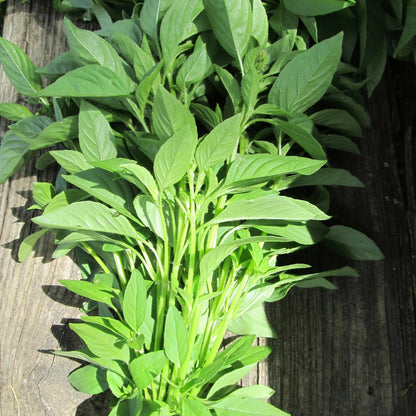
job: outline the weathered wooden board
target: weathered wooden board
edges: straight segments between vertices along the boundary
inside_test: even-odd
[[[74,416],[80,403],[88,398],[84,395],[73,390],[67,380],[68,373],[78,365],[68,360],[40,352],[40,350],[57,349],[64,342],[65,320],[77,317],[77,298],[55,288],[58,279],[76,277],[79,272],[69,258],[50,261],[53,242],[49,239],[43,240],[36,255],[23,264],[17,262],[17,251],[21,240],[34,230],[30,220],[31,216],[25,209],[31,204],[31,190],[35,180],[47,180],[48,172],[36,178],[33,167],[29,166],[0,187],[0,348],[0,392],[0,414],[6,416],[36,416],[51,415]],[[51,1],[33,0],[28,4],[23,5],[21,0],[8,2],[7,15],[4,26],[4,37],[19,45],[39,67],[64,51],[66,46],[62,17],[54,13]],[[0,81],[0,102],[14,102],[18,98],[2,71]],[[94,414],[86,410],[86,414]]]
[[[411,84],[400,93],[410,97],[404,109],[402,98],[398,102],[394,92],[394,79],[386,78],[369,102],[374,125],[360,144],[364,157],[343,156],[345,164],[368,186],[365,190],[342,190],[333,206],[343,223],[361,229],[377,241],[387,257],[383,262],[356,265],[362,276],[358,279],[337,279],[340,289],[335,292],[320,290],[295,290],[282,302],[267,308],[280,336],[270,344],[274,350],[267,364],[261,364],[251,381],[265,383],[276,389],[274,403],[295,416],[410,416],[416,414],[416,339],[415,322],[415,219],[416,203],[414,184],[415,133],[407,129],[416,120],[414,99],[416,88]],[[39,416],[47,415],[72,416],[107,414],[100,407],[100,401],[87,401],[86,396],[74,391],[66,380],[68,374],[77,364],[38,351],[68,347],[64,320],[76,319],[78,299],[57,289],[56,283],[59,278],[77,278],[78,271],[69,258],[51,261],[52,242],[45,238],[34,257],[22,265],[16,261],[19,242],[32,231],[31,214],[27,213],[33,182],[53,177],[53,172],[42,173],[37,179],[34,168],[30,166],[0,187],[0,415]],[[30,4],[22,5],[20,0],[9,0],[4,36],[21,46],[38,66],[44,64],[66,48],[61,16],[54,13],[49,1],[32,0]],[[1,72],[0,102],[12,102],[19,99]],[[337,258],[318,259],[321,265],[337,265]]]
[[[337,199],[332,210],[340,216],[338,221],[362,230],[378,242],[386,258],[381,262],[355,264],[362,277],[355,279],[337,278],[339,290],[334,292],[317,289],[292,292],[285,300],[268,309],[278,329],[279,339],[272,343],[275,351],[269,361],[269,382],[276,390],[275,403],[296,416],[412,416],[416,414],[416,361],[415,288],[416,276],[415,227],[416,201],[415,197],[416,73],[415,68],[402,63],[395,65],[385,76],[369,102],[372,126],[359,144],[364,156],[358,157],[347,155],[337,162],[345,165],[367,185],[365,189],[337,191]],[[320,265],[337,264],[336,258],[319,258]]]

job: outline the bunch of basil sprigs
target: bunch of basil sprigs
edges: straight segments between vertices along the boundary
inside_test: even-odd
[[[60,281],[66,288],[88,299],[81,322],[70,325],[86,346],[81,350],[55,353],[88,362],[68,377],[75,388],[92,395],[110,389],[114,397],[110,415],[259,416],[287,414],[267,402],[274,391],[265,386],[237,387],[240,380],[271,352],[269,347],[253,346],[254,337],[272,337],[276,334],[266,317],[262,303],[280,301],[293,286],[335,288],[326,277],[358,275],[351,267],[312,273],[306,263],[291,264],[285,256],[316,244],[357,260],[377,260],[383,257],[376,245],[365,234],[331,221],[328,186],[362,186],[361,182],[345,170],[330,167],[326,148],[358,153],[354,139],[362,136],[359,120],[366,124],[368,115],[342,81],[357,74],[354,68],[341,62],[343,34],[338,33],[308,47],[304,28],[287,26],[281,7],[273,9],[259,0],[192,0],[160,1],[148,0],[134,8],[131,17],[113,22],[109,14],[101,15],[99,33],[80,29],[66,19],[69,50],[43,68],[36,68],[23,51],[5,39],[0,39],[0,61],[16,90],[40,106],[35,116],[27,107],[12,103],[0,104],[0,114],[14,122],[4,137],[0,151],[0,181],[5,181],[41,149],[49,148],[35,161],[38,170],[56,162],[60,168],[56,183],[35,183],[33,192],[34,208],[44,212],[33,220],[41,229],[24,240],[18,257],[24,261],[40,236],[51,230],[56,236],[55,258],[76,250],[80,264],[88,254],[88,267],[83,267],[84,279]],[[227,330],[239,336],[223,349],[223,340]],[[351,3],[336,1],[341,10]],[[41,75],[51,83],[43,88]]]

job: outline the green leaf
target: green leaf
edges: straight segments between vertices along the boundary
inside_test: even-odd
[[[268,35],[269,28],[268,19],[265,8],[261,0],[252,0],[252,15],[253,19],[251,36],[255,38],[261,47],[266,46],[268,39],[269,33]]]
[[[153,199],[147,195],[137,195],[133,202],[135,210],[137,216],[143,224],[151,230],[154,234],[163,239],[165,238],[163,229],[162,220],[158,207],[155,203]],[[169,218],[168,213],[166,213],[165,221],[168,222]]]
[[[301,221],[312,220],[324,220],[329,218],[326,214],[313,205],[305,201],[283,196],[276,194],[269,194],[271,195],[262,196],[249,200],[239,200],[231,203],[219,214],[206,224],[210,225],[218,223],[240,220],[263,219],[288,220],[292,221],[297,220]]]
[[[234,106],[234,110],[237,111],[240,107],[242,98],[240,86],[237,80],[233,77],[231,73],[217,65],[214,65],[216,71],[228,94]]]
[[[21,49],[11,42],[1,37],[0,38],[0,60],[3,69],[10,81],[18,92],[27,96],[35,96],[42,88],[41,79],[40,75],[36,72],[36,68],[32,62],[28,57]]]
[[[236,148],[240,136],[241,128],[241,114],[236,115],[227,119],[216,126],[199,144],[195,153],[195,158],[200,169],[206,169],[211,166],[214,166],[221,163],[231,155]]]
[[[78,137],[78,116],[71,116],[63,119],[63,120],[51,123],[42,130],[32,143],[30,149],[35,150],[42,149],[46,147],[51,146],[58,143],[63,142],[74,139]]]
[[[175,0],[167,12],[162,20],[160,28],[160,41],[163,57],[168,64],[175,56],[179,43],[187,37],[186,34],[187,29],[192,22],[203,9],[202,0]]]
[[[43,209],[52,199],[55,195],[55,189],[53,185],[49,183],[45,182],[36,182],[33,186],[33,198],[37,205],[38,205]]]
[[[35,245],[40,238],[48,231],[47,229],[43,229],[43,230],[38,231],[26,237],[19,246],[18,257],[19,262],[23,262],[28,258],[30,254],[33,250]]]
[[[38,92],[37,96],[42,97],[122,97],[127,96],[131,93],[128,87],[111,69],[98,65],[92,64],[77,68],[67,73],[48,86]]]
[[[123,311],[124,317],[128,325],[136,332],[138,332],[140,327],[145,320],[146,312],[146,298],[147,296],[146,285],[142,275],[137,269],[134,269],[128,282],[125,290],[123,302]]]
[[[123,180],[115,180],[113,173],[97,168],[93,168],[70,175],[63,175],[64,179],[69,183],[87,192],[91,195],[115,209],[121,214],[129,218],[134,221],[136,220],[135,216],[133,215],[134,209],[132,202],[132,195],[134,195],[134,188],[127,182]]]
[[[113,332],[101,326],[88,323],[82,323],[78,324],[70,323],[69,326],[83,341],[91,352],[99,357],[104,359],[119,360],[126,362],[129,362],[130,354],[129,348],[124,339]]]
[[[293,140],[307,152],[313,158],[322,160],[326,160],[326,155],[322,147],[316,139],[306,130],[300,126],[292,122],[288,122],[274,118],[273,123]]]
[[[208,408],[200,401],[196,399],[184,399],[182,402],[182,416],[210,416],[212,415]]]
[[[223,48],[233,57],[237,59],[242,67],[242,58],[244,57],[252,31],[252,23],[253,23],[251,6],[249,0],[234,1],[230,0],[204,0],[205,11],[207,15],[213,31],[216,38]]]
[[[339,11],[351,6],[355,3],[350,1],[330,0],[295,0],[297,1],[289,0],[283,0],[284,6],[291,12],[297,15],[309,16],[313,16],[324,15]]]
[[[250,68],[243,78],[241,84],[241,91],[244,102],[247,108],[249,115],[253,110],[256,105],[257,101],[257,97],[260,91],[260,76],[256,68]]]
[[[193,131],[187,126],[185,126],[164,143],[156,155],[154,165],[154,173],[157,182],[162,189],[174,184],[182,179],[191,165],[192,162],[197,141]]]
[[[0,183],[4,183],[7,179],[21,168],[23,164],[25,154],[29,151],[30,144],[25,141],[9,130],[4,136],[1,142],[0,153]]]
[[[0,106],[0,116],[12,121],[19,121],[26,118],[33,116],[33,115],[30,110],[26,107],[22,105],[15,103],[1,103]]]
[[[125,171],[134,176],[137,180],[137,186],[141,189],[143,193],[148,194],[156,201],[157,201],[159,191],[156,183],[151,173],[145,168],[141,166],[134,164],[122,164],[120,167]]]
[[[157,90],[154,102],[152,116],[152,123],[154,131],[160,140],[165,141],[170,137],[186,126],[196,135],[197,130],[194,118],[188,109],[178,100],[164,88],[160,85]]]
[[[229,325],[228,330],[238,335],[256,335],[256,337],[260,337],[275,338],[277,334],[275,330],[270,323],[267,318],[266,314],[264,310],[263,305],[257,307],[248,311],[236,318],[231,320]]]
[[[199,83],[208,75],[212,72],[213,66],[210,57],[209,57],[206,44],[203,42],[201,37],[198,37],[195,44],[193,53],[187,58],[184,64],[180,68],[176,80],[179,87],[183,89],[190,84]]]
[[[81,318],[83,322],[92,323],[98,325],[107,329],[121,336],[126,340],[130,340],[132,337],[132,333],[129,327],[119,320],[111,317],[95,316],[82,316]],[[104,283],[97,282],[97,276],[108,276],[115,279],[115,276],[111,274],[102,274],[100,275],[95,275],[94,280],[94,284],[98,284],[104,286]],[[112,289],[109,287],[110,291]]]
[[[224,182],[223,186],[228,193],[232,188],[248,187],[252,185],[266,182],[280,175],[284,175],[293,173],[297,173],[303,175],[311,175],[320,169],[326,162],[321,160],[317,160],[295,156],[283,156],[267,154],[256,154],[252,155],[244,155],[234,161],[230,167]]]
[[[310,118],[314,123],[316,125],[320,125],[337,131],[348,136],[358,137],[359,138],[363,137],[362,131],[360,126],[357,120],[348,112],[344,110],[340,109],[325,109],[327,110],[322,110],[311,115]]]
[[[81,102],[79,117],[79,141],[81,150],[88,161],[112,159],[117,157],[117,149],[113,133],[111,128],[105,117],[99,109],[86,101]]]
[[[137,392],[132,396],[127,399],[123,397],[112,410],[109,414],[109,416],[124,416],[141,415],[145,415],[148,413],[142,413],[143,405],[143,399],[141,393]]]
[[[170,306],[166,318],[164,334],[164,347],[165,353],[169,360],[179,367],[184,363],[188,353],[188,332],[184,321],[180,312],[174,306]]]
[[[357,260],[381,260],[385,258],[382,253],[373,240],[368,237],[364,234],[352,228],[340,225],[336,225],[331,227],[324,240],[325,245],[333,251],[343,256]]]
[[[12,124],[9,128],[9,130],[21,138],[28,142],[32,144],[34,140],[46,127],[52,123],[52,119],[50,117],[46,116],[35,115],[24,119],[16,123]]]
[[[139,84],[135,92],[136,97],[139,107],[143,113],[149,97],[151,91],[155,88],[155,84],[159,83],[160,76],[159,75],[161,70],[163,66],[163,62],[161,62],[152,69],[150,73],[146,74]]]
[[[342,48],[342,33],[313,46],[306,51],[294,57],[292,61],[288,63],[280,73],[277,79],[274,83],[268,95],[268,102],[276,105],[284,109],[289,112],[303,112],[320,100],[330,85],[340,60]]]
[[[304,176],[300,177],[295,177],[291,180],[286,181],[286,186],[291,188],[296,187],[317,185],[332,186],[364,187],[364,185],[361,181],[346,170],[342,169],[328,168],[322,168],[317,172],[307,177]]]
[[[87,365],[74,371],[69,375],[68,379],[72,386],[77,390],[89,395],[98,394],[103,392],[109,388],[106,378],[107,370],[102,369],[92,365]]]
[[[57,151],[51,151],[50,154],[57,162],[66,171],[70,173],[74,173],[90,169],[93,167],[87,160],[84,155],[80,152],[72,150],[59,150]]]
[[[58,78],[64,74],[73,70],[81,66],[77,61],[75,57],[72,52],[66,52],[51,60],[45,67],[37,69],[37,72],[42,75],[50,81],[54,81]]]
[[[399,41],[393,55],[395,58],[401,56],[403,50],[406,50],[407,45],[413,40],[416,35],[416,0],[408,0],[405,11],[405,22],[403,30]]]
[[[44,227],[77,231],[94,231],[106,233],[111,233],[137,239],[141,238],[132,226],[130,222],[123,216],[116,213],[112,210],[101,203],[90,201],[76,202],[40,216],[33,219],[33,222]]]
[[[132,361],[129,365],[129,369],[133,379],[137,387],[141,390],[146,388],[160,373],[168,360],[165,355],[164,351],[153,351],[142,355]]]
[[[112,307],[113,307],[112,299],[116,296],[113,293],[109,292],[107,287],[99,284],[81,280],[80,281],[74,280],[58,280],[62,285],[69,290],[79,295],[95,301],[104,303]]]
[[[260,399],[267,400],[275,393],[274,390],[266,386],[260,385],[251,385],[234,390],[229,396],[240,397],[255,398]]]
[[[199,288],[201,288],[205,282],[209,277],[222,262],[222,261],[240,247],[251,244],[255,243],[272,242],[279,242],[283,240],[279,237],[271,236],[256,236],[254,237],[246,238],[233,241],[229,243],[225,243],[218,246],[213,249],[207,253],[203,256],[200,262],[200,272],[201,278],[199,282]]]
[[[156,42],[158,42],[158,24],[161,18],[166,11],[172,3],[173,0],[146,0],[143,5],[140,16],[140,25],[142,29],[150,38]]]
[[[251,221],[247,224],[268,234],[280,236],[290,241],[294,241],[303,245],[311,245],[320,242],[324,237],[328,231],[328,227],[324,226],[320,221],[306,221],[305,223],[282,221],[266,221],[262,220],[260,221]]]
[[[338,150],[358,155],[362,155],[357,145],[349,138],[344,136],[333,134],[328,134],[326,135],[322,134],[318,134],[319,141],[324,147]]]
[[[229,396],[224,399],[216,403],[211,407],[215,408],[217,416],[289,416],[287,413],[280,410],[270,404],[259,399]]]
[[[128,85],[130,81],[123,66],[123,62],[118,54],[112,46],[105,40],[91,30],[85,30],[78,28],[67,18],[65,18],[66,33],[69,45],[72,53],[80,63],[84,65],[91,64],[98,64],[110,69],[124,82]]]
[[[238,384],[244,376],[248,374],[252,370],[256,364],[250,364],[250,365],[239,368],[235,370],[230,371],[226,373],[217,380],[210,389],[207,395],[207,399],[212,399],[215,394],[219,392],[221,393],[221,390],[231,386],[232,387]]]
[[[54,355],[60,356],[68,358],[72,358],[90,363],[98,367],[110,370],[118,375],[124,379],[128,377],[126,373],[127,373],[126,366],[119,361],[108,359],[104,359],[96,356],[87,349],[81,349],[83,350],[65,351],[53,351]]]

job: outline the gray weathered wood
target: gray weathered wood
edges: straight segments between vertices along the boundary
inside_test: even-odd
[[[44,292],[56,298],[63,295],[53,287],[59,278],[76,278],[79,272],[68,257],[51,262],[52,242],[50,238],[42,241],[36,255],[22,265],[16,261],[19,242],[34,230],[30,220],[31,214],[25,210],[31,203],[31,191],[34,181],[47,179],[47,174],[43,174],[37,179],[31,164],[11,180],[0,186],[0,318],[1,365],[0,382],[0,414],[6,416],[33,416],[54,415],[75,416],[77,406],[88,397],[73,390],[67,380],[67,375],[77,365],[71,361],[40,352],[46,349],[58,349],[64,333],[62,320],[78,316],[77,308],[66,306],[51,299]],[[21,0],[8,2],[7,15],[4,26],[4,36],[24,49],[37,66],[41,66],[49,62],[51,58],[63,52],[66,47],[62,18],[53,12],[50,1],[34,0],[23,6]],[[0,102],[20,101],[2,71],[0,81]],[[69,296],[59,300],[70,305],[77,299]]]

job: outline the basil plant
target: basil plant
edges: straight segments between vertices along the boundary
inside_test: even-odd
[[[34,156],[39,170],[53,164],[60,168],[55,183],[37,182],[33,190],[36,232],[24,240],[18,256],[23,262],[43,233],[54,232],[57,245],[54,258],[74,251],[84,279],[60,281],[68,290],[87,298],[81,322],[69,324],[85,347],[75,351],[55,351],[57,355],[78,359],[87,363],[68,377],[75,388],[89,394],[112,391],[110,415],[153,416],[183,415],[188,416],[288,415],[268,402],[274,390],[260,385],[240,387],[240,380],[271,352],[268,346],[252,346],[256,337],[274,337],[276,332],[267,319],[263,303],[281,301],[293,286],[336,288],[326,277],[358,275],[351,267],[320,272],[288,255],[317,244],[356,260],[376,260],[383,257],[374,242],[360,232],[331,221],[328,186],[362,186],[361,182],[347,171],[330,166],[327,148],[358,152],[354,139],[361,136],[360,124],[347,109],[331,108],[332,99],[346,94],[333,84],[350,69],[341,60],[343,33],[339,33],[308,48],[296,29],[285,29],[260,0],[146,0],[122,20],[102,19],[99,32],[78,29],[68,18],[65,22],[70,50],[38,69],[21,50],[5,39],[0,39],[0,62],[17,91],[38,105],[35,115],[26,107],[15,103],[0,104],[0,114],[14,122],[4,136],[0,152],[0,181],[5,181]],[[236,336],[224,347],[227,331]]]

